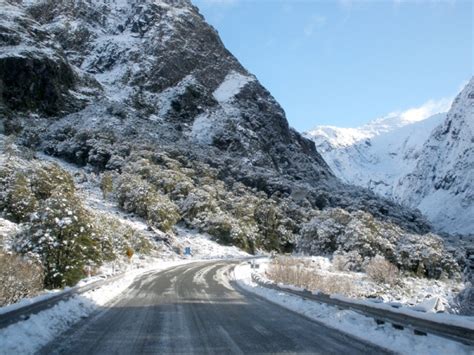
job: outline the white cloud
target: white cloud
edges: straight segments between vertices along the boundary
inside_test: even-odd
[[[309,21],[306,25],[304,29],[304,32],[305,36],[309,37],[313,35],[316,31],[318,29],[323,27],[326,23],[326,19],[324,16],[318,15],[313,15]]]
[[[435,114],[443,112],[447,112],[449,110],[453,100],[453,98],[442,98],[438,100],[434,100],[432,99],[426,102],[422,105],[418,107],[411,108],[405,111],[393,112],[387,116],[399,116],[402,122],[408,123],[421,121]]]
[[[354,0],[338,0],[339,5],[344,9],[346,10],[350,10],[352,7],[352,3],[353,5]]]

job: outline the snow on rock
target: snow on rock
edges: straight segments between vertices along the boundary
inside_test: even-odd
[[[423,336],[414,335],[411,329],[396,330],[389,324],[378,325],[373,319],[349,310],[341,310],[327,305],[305,300],[300,297],[262,287],[253,282],[251,276],[252,269],[249,264],[242,264],[235,268],[234,276],[239,285],[245,289],[284,307],[320,322],[327,326],[401,354],[438,354],[443,353],[472,354],[472,348],[468,346],[433,335]]]
[[[37,136],[35,146],[48,153],[83,166],[89,164],[100,170],[120,170],[129,154],[144,147],[166,152],[177,151],[186,159],[209,162],[221,168],[221,179],[229,177],[272,194],[297,190],[300,184],[308,191],[307,198],[313,207],[321,201],[320,196],[329,195],[327,201],[334,205],[366,209],[378,217],[398,222],[416,230],[426,230],[428,226],[418,213],[377,198],[366,190],[347,186],[336,179],[311,142],[304,138],[289,126],[283,109],[267,90],[238,61],[223,45],[216,30],[208,25],[196,7],[188,0],[81,1],[77,0],[57,0],[54,6],[45,6],[40,0],[30,0],[22,2],[11,2],[11,12],[8,16],[9,27],[19,17],[27,19],[26,25],[20,45],[40,46],[44,54],[37,69],[50,57],[48,48],[58,49],[57,58],[75,74],[64,92],[71,96],[60,101],[56,110],[54,101],[47,108],[54,121],[40,114],[33,126],[25,114],[17,115],[16,106],[11,113],[17,125],[25,129],[17,139],[30,143],[32,135]],[[51,83],[50,76],[44,80],[42,75],[18,84],[24,91],[40,82]],[[24,110],[42,102],[25,95]],[[35,38],[33,28],[44,32],[44,43]],[[3,47],[7,53],[19,48]],[[17,59],[12,66],[18,67]]]
[[[441,301],[439,297],[433,297],[428,299],[413,307],[412,308],[413,310],[425,312],[434,313],[441,312],[445,310],[445,308]]]
[[[378,124],[370,123],[360,128],[341,128],[325,126],[309,131],[306,135],[316,143],[318,150],[324,157],[329,166],[336,175],[346,182],[369,188],[380,195],[394,199],[396,194],[398,181],[408,173],[414,169],[424,143],[428,138],[433,129],[442,122],[447,114],[438,114],[423,120],[400,126],[400,122],[394,122],[392,128],[385,124],[382,130]]]
[[[232,99],[236,95],[237,95],[244,86],[255,79],[246,75],[243,75],[235,71],[233,71],[227,75],[224,80],[218,88],[214,91],[213,95],[215,99],[219,102],[226,102]]]
[[[211,118],[208,114],[202,114],[195,118],[193,124],[191,134],[194,140],[202,144],[212,144],[213,130],[215,126],[215,120]]]

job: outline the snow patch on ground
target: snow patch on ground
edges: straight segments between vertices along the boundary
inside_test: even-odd
[[[251,276],[252,270],[247,262],[236,267],[234,272],[235,278],[241,287],[286,308],[323,323],[327,326],[344,332],[399,353],[404,354],[439,354],[443,353],[462,354],[472,354],[472,348],[453,341],[432,335],[424,336],[416,336],[410,329],[396,330],[389,324],[377,325],[373,319],[348,310],[340,310],[334,307],[307,300],[281,292],[262,287],[253,282]]]

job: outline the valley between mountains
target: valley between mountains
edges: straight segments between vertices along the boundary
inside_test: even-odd
[[[323,126],[303,134],[290,127],[284,110],[272,95],[226,48],[217,33],[190,0],[0,0],[0,283],[0,318],[62,293],[68,288],[116,276],[119,280],[53,304],[0,330],[0,353],[144,353],[269,353],[289,351],[299,353],[408,353],[412,348],[429,354],[436,351],[470,353],[470,346],[429,333],[425,338],[378,323],[366,316],[264,290],[254,280],[257,274],[273,283],[360,300],[381,302],[473,329],[474,302],[473,275],[474,182],[473,131],[474,82],[472,78],[447,111],[410,123],[401,117],[387,117],[355,130]]]

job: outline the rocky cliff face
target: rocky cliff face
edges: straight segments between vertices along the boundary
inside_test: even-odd
[[[16,133],[23,144],[78,164],[119,171],[132,151],[145,147],[193,160],[202,161],[217,169],[221,181],[235,180],[270,196],[277,194],[290,197],[302,206],[306,203],[315,208],[336,206],[352,210],[364,210],[381,219],[393,221],[410,230],[427,232],[428,226],[420,214],[378,197],[366,190],[343,184],[335,177],[316,149],[314,144],[289,127],[283,110],[267,90],[226,50],[217,33],[204,19],[189,0],[33,0],[15,1],[0,0],[2,5],[0,16],[0,103],[3,125],[7,134]]]

